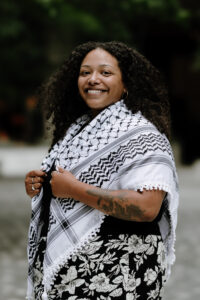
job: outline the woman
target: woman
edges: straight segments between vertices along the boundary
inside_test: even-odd
[[[169,275],[171,265],[174,261],[174,245],[178,196],[176,171],[172,151],[168,140],[169,132],[169,106],[167,94],[159,73],[146,59],[135,50],[119,42],[100,43],[96,42],[89,42],[77,47],[56,73],[51,77],[42,90],[41,97],[46,101],[47,119],[51,118],[54,128],[51,150],[43,162],[41,170],[35,170],[28,173],[25,182],[27,194],[32,198],[32,216],[29,234],[29,274],[28,299],[129,299],[161,299],[164,283]]]

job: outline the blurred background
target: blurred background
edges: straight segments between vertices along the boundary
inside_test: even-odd
[[[23,183],[24,174],[31,169],[39,168],[41,161],[49,146],[49,136],[46,131],[41,109],[36,96],[36,91],[39,86],[63,61],[75,46],[88,40],[103,41],[118,40],[133,46],[146,56],[163,74],[169,89],[172,118],[172,144],[175,155],[180,183],[180,198],[179,221],[177,232],[177,261],[173,269],[171,278],[166,288],[165,300],[173,299],[177,300],[182,299],[198,300],[200,295],[200,284],[199,279],[200,257],[199,230],[200,196],[200,150],[199,145],[200,127],[200,0],[63,0],[7,0],[0,2],[0,124],[0,254],[0,300],[13,300],[24,299],[26,286],[26,245],[28,225],[30,214],[30,201],[25,194]]]

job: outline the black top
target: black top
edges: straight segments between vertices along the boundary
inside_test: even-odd
[[[157,217],[151,222],[143,222],[129,221],[121,219],[116,218],[111,216],[106,216],[106,217],[102,225],[100,230],[100,234],[104,235],[109,234],[122,234],[122,233],[143,235],[154,234],[160,234],[159,226],[158,225],[158,221],[160,220],[162,213],[162,207]]]

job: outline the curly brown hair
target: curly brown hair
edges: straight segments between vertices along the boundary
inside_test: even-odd
[[[86,55],[91,51],[97,48],[101,48],[108,52],[117,59],[122,75],[122,79],[125,86],[128,91],[128,95],[124,101],[128,109],[135,113],[140,110],[144,116],[156,126],[161,133],[165,133],[168,138],[170,134],[170,112],[168,94],[165,84],[159,71],[142,55],[134,49],[121,42],[113,41],[109,42],[88,42],[80,45],[75,48],[70,55],[59,68],[40,89],[40,97],[44,102],[44,110],[48,121],[49,118],[54,126],[52,145],[64,136],[67,128],[79,117],[88,111],[88,107],[80,97],[77,84],[81,63]]]

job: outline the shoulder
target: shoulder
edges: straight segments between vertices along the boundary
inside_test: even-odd
[[[170,156],[173,160],[173,153],[172,148],[170,142],[166,136],[165,134],[161,133],[155,125],[143,116],[141,112],[140,111],[135,114],[132,115],[132,124],[134,123],[135,130],[133,136],[132,134],[131,139],[134,144],[134,148],[138,150],[139,153],[155,153],[153,154],[160,153],[164,153],[168,156]]]

